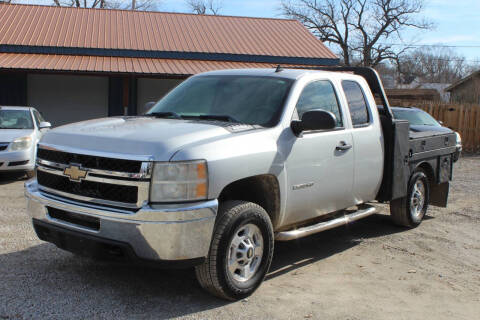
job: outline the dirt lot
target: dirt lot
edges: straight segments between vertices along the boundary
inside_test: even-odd
[[[92,318],[139,319],[180,317],[191,319],[306,319],[480,319],[480,157],[468,157],[460,160],[456,168],[448,209],[431,208],[427,218],[420,227],[412,230],[397,228],[391,224],[385,207],[381,207],[382,213],[353,224],[290,243],[277,243],[273,264],[266,281],[251,298],[235,303],[228,303],[209,296],[200,289],[191,270],[167,271],[136,266],[95,261],[74,256],[36,238],[26,214],[23,196],[23,181],[20,177],[0,176],[0,319]]]

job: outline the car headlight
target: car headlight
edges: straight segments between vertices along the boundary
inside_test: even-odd
[[[456,136],[456,145],[457,147],[461,147],[462,146],[462,142],[460,134],[457,132],[455,132]]]
[[[203,160],[198,161],[178,162],[158,162],[154,163],[153,173],[150,194],[150,200],[153,202],[174,202],[198,200],[202,200],[207,199],[208,183],[207,163]]]
[[[10,148],[11,151],[15,151],[24,150],[30,148],[32,144],[32,139],[30,136],[26,136],[26,137],[17,138],[11,143]]]

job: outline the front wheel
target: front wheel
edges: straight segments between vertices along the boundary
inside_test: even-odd
[[[390,208],[391,216],[395,224],[408,227],[415,227],[419,225],[425,215],[428,208],[429,202],[430,187],[428,178],[424,170],[418,168],[411,176],[409,183],[407,196],[399,199],[392,200],[390,203]]]
[[[228,201],[220,205],[218,220],[215,227],[209,254],[204,264],[197,266],[195,270],[197,278],[201,286],[214,295],[227,300],[237,300],[245,298],[254,292],[261,284],[270,266],[273,254],[274,244],[273,228],[269,216],[263,208],[253,203],[242,201]]]

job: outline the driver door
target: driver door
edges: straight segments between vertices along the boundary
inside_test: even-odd
[[[351,132],[344,127],[344,119],[338,98],[332,83],[326,79],[307,84],[300,96],[296,106],[296,111],[300,119],[304,112],[314,109],[320,109],[331,112],[336,116],[337,122],[336,128],[328,131],[304,131],[301,137],[295,137],[289,154],[286,160],[286,164],[288,187],[287,211],[285,225],[310,219],[351,206],[355,203],[352,195],[354,168],[353,140]],[[340,150],[338,146],[351,146],[344,150]]]

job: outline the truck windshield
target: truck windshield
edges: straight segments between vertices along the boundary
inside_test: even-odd
[[[0,112],[0,129],[33,129],[33,124],[32,117],[30,111],[26,110],[22,110],[2,109]]]
[[[193,77],[185,81],[160,100],[148,111],[146,115],[159,115],[166,117],[237,122],[254,125],[273,126],[278,122],[285,99],[294,80],[273,77],[212,75]]]

